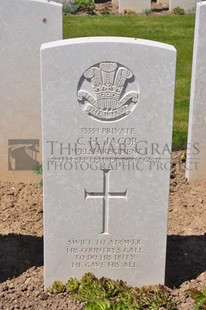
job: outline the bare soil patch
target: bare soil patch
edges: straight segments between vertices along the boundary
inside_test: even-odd
[[[54,296],[44,292],[43,287],[43,228],[42,191],[36,185],[32,185],[7,183],[0,183],[0,209],[1,213],[0,232],[0,309],[11,310],[22,309],[61,309],[78,310],[82,309],[82,305],[73,301],[68,294],[65,293]],[[166,284],[171,290],[178,304],[178,309],[183,310],[190,310],[194,309],[194,304],[192,300],[189,296],[188,289],[194,287],[203,289],[206,285],[206,182],[199,182],[190,186],[185,178],[184,164],[180,162],[180,151],[173,154],[173,168],[171,174],[170,201],[169,212],[167,254]]]

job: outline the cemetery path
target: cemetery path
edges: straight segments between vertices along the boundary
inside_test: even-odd
[[[42,192],[36,185],[32,185],[5,183],[0,183],[0,210],[1,214],[0,231],[0,309],[10,310],[21,309],[61,309],[78,310],[82,309],[82,305],[71,300],[67,294],[63,294],[51,296],[43,291],[43,229]],[[173,165],[171,176],[170,198],[168,232],[166,272],[166,285],[171,288],[172,292],[178,304],[178,309],[183,310],[191,310],[195,308],[192,300],[189,296],[188,289],[193,287],[201,289],[206,286],[206,182],[201,182],[191,185],[189,185],[184,176],[184,165],[180,160],[181,152],[177,152],[173,154]]]

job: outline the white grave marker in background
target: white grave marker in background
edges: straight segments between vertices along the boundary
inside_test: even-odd
[[[170,167],[170,154],[172,131],[176,54],[172,46],[156,42],[127,38],[98,37],[67,40],[45,44],[42,48],[42,93],[43,115],[44,191],[44,206],[45,284],[46,288],[55,280],[67,281],[71,277],[80,277],[86,272],[92,271],[96,276],[103,276],[125,280],[130,284],[135,285],[164,283]]]
[[[124,13],[124,10],[131,10],[137,13],[142,13],[146,10],[151,10],[151,0],[119,0],[119,14]]]
[[[171,12],[174,8],[179,7],[183,9],[186,13],[191,12],[195,12],[196,6],[197,3],[201,1],[202,0],[169,0],[169,9]]]
[[[192,77],[191,86],[190,109],[189,119],[188,140],[187,159],[186,168],[186,177],[191,181],[206,180],[206,56],[206,2],[202,2],[197,4],[196,18],[195,31],[194,43],[193,60]]]
[[[0,74],[0,107],[1,111],[0,116],[0,180],[5,181],[28,182],[37,180],[32,169],[41,161],[41,107],[40,103],[41,99],[40,78],[40,47],[42,43],[62,39],[62,6],[54,2],[29,0],[0,0],[0,65],[1,69]]]

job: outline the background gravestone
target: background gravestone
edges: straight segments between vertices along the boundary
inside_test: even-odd
[[[40,75],[40,47],[42,43],[62,39],[62,6],[56,3],[47,1],[15,0],[0,0],[0,27],[1,31],[0,38],[0,62],[1,66],[0,79],[0,106],[1,110],[0,117],[0,181],[7,181],[26,182],[37,181],[33,171],[34,167],[41,162],[41,136]]]
[[[167,225],[167,217],[170,170],[170,152],[172,129],[176,52],[172,46],[139,39],[101,37],[66,40],[43,45],[41,58],[42,66],[43,141],[44,165],[44,205],[45,287],[51,285],[53,281],[58,279],[66,282],[70,276],[80,277],[86,272],[91,271],[97,276],[105,276],[117,279],[122,279],[133,285],[164,283]],[[79,57],[76,61],[77,52]]]
[[[197,3],[195,31],[193,57],[192,78],[191,85],[190,110],[189,119],[188,138],[187,161],[186,177],[191,181],[200,180],[206,180],[206,60],[205,56],[206,50],[206,2]]]
[[[119,0],[119,14],[124,13],[124,10],[131,10],[137,13],[142,13],[146,10],[151,10],[151,0]]]
[[[177,7],[179,7],[185,10],[185,12],[195,12],[196,8],[196,4],[202,0],[169,0],[169,9],[170,11]]]

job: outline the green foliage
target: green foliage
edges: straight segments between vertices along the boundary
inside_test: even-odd
[[[77,5],[79,5],[79,11],[81,11],[85,12],[90,15],[94,15],[95,13],[95,5],[94,0],[74,0],[74,4]]]
[[[94,15],[95,13],[95,5],[94,0],[71,0],[69,3],[65,3],[63,6],[63,11],[64,13],[68,13],[74,15],[81,11],[84,12],[85,12],[90,15]]]
[[[82,277],[78,292],[76,298],[82,301],[88,302],[105,299],[106,297],[106,293],[103,286],[101,285],[101,281],[100,281],[91,273],[87,273]]]
[[[129,15],[127,16],[132,15],[136,15],[136,12],[134,10],[128,9],[124,9],[123,13],[125,14],[123,15]]]
[[[76,4],[72,2],[68,3],[63,5],[63,12],[66,13],[75,14],[79,11],[80,7],[80,4]]]
[[[75,299],[86,303],[83,309],[86,310],[140,310],[144,309],[157,310],[163,308],[166,310],[176,310],[177,308],[167,288],[161,285],[144,287],[140,288],[135,288],[128,286],[125,282],[117,280],[118,281],[111,280],[104,277],[98,279],[91,273],[86,273],[82,278],[80,282],[76,279],[71,278],[66,284],[65,287],[60,281],[55,281],[50,290],[51,293],[65,292],[65,290],[71,294]]]
[[[145,9],[144,11],[143,9],[143,14],[147,16],[151,14],[152,12],[152,10],[150,9]]]
[[[40,188],[43,188],[43,180],[41,180],[38,184],[39,189]]]
[[[60,281],[55,281],[52,285],[52,287],[48,289],[49,292],[53,294],[57,294],[60,293],[65,292],[65,285],[62,285],[64,284]]]
[[[104,289],[107,295],[107,296],[112,297],[116,296],[118,292],[119,287],[116,282],[110,279],[104,278],[102,278],[101,281],[102,286]]]
[[[127,307],[127,306],[122,303],[117,303],[119,304],[113,304],[110,309],[113,310],[132,310],[132,309]]]
[[[97,300],[92,302],[88,302],[84,307],[84,310],[111,310],[111,305],[110,301],[105,299],[106,300]]]
[[[43,172],[43,169],[42,164],[40,164],[34,168],[34,172],[36,175],[37,176],[42,176]],[[43,186],[43,180],[41,180],[38,185],[39,188],[42,188]]]
[[[192,298],[195,302],[195,309],[193,310],[205,310],[206,308],[206,289],[202,290],[202,291],[195,289],[190,289],[190,294]]]
[[[66,284],[66,291],[72,293],[76,292],[78,289],[80,284],[78,280],[75,278],[71,278],[71,280],[70,278]]]
[[[38,176],[42,175],[43,171],[42,164],[40,164],[34,168],[34,173]]]
[[[178,6],[179,7],[176,7],[172,10],[173,14],[178,15],[185,15],[185,13],[184,9]]]
[[[112,14],[111,9],[107,6],[106,6],[101,10],[101,14],[104,15],[111,15]]]

